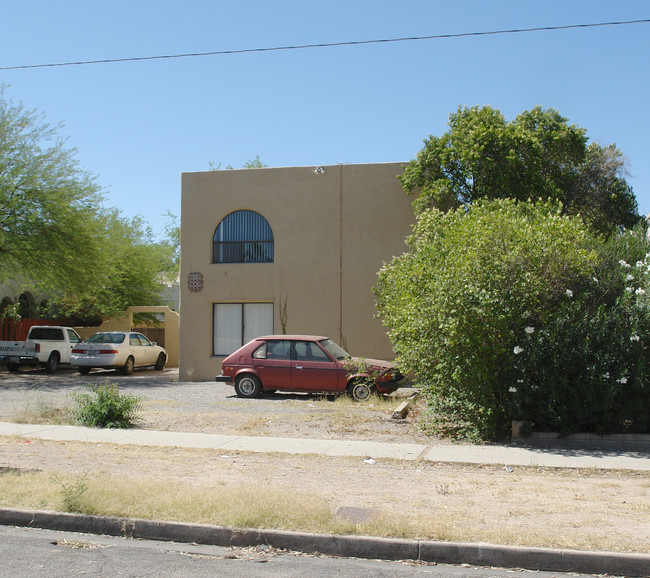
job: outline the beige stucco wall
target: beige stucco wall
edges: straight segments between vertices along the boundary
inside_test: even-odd
[[[282,333],[279,308],[287,301],[287,333],[325,334],[346,346],[351,354],[390,359],[393,354],[385,329],[375,317],[374,298],[371,290],[381,265],[406,249],[404,242],[414,219],[410,199],[405,195],[397,178],[404,168],[402,163],[323,166],[324,174],[315,173],[316,167],[300,167],[213,171],[183,174],[181,218],[180,380],[212,380],[220,371],[221,357],[212,356],[212,311],[214,303],[237,302],[274,302],[274,333]],[[250,209],[264,215],[273,230],[276,257],[272,263],[212,264],[212,242],[216,227],[225,216],[237,209]],[[194,272],[203,274],[204,286],[200,293],[188,290],[188,275]]]

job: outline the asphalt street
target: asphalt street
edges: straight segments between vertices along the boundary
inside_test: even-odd
[[[145,540],[137,540],[58,531],[0,526],[0,576],[41,578],[102,577],[128,576],[133,577],[176,577],[211,578],[215,576],[232,577],[338,577],[390,578],[412,576],[499,578],[513,576],[543,578],[567,576],[578,577],[588,575],[474,567],[466,565],[452,565],[397,561],[372,560],[314,555],[279,550],[264,546],[237,548]]]

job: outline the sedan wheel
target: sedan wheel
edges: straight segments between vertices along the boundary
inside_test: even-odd
[[[130,375],[133,373],[134,367],[134,360],[132,356],[128,357],[124,365],[121,369],[121,373],[124,375]]]
[[[235,382],[235,391],[237,396],[240,397],[251,398],[260,396],[262,389],[260,380],[256,376],[248,374],[238,376]]]
[[[163,370],[166,361],[166,357],[164,353],[161,352],[159,355],[157,360],[155,366],[154,365],[155,370],[159,371]]]

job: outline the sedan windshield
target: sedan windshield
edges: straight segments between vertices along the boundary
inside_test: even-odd
[[[330,339],[320,340],[319,343],[334,359],[339,360],[343,360],[350,357],[350,356],[346,351],[333,341]]]
[[[91,343],[105,343],[118,344],[123,342],[125,337],[124,334],[101,333],[97,333],[86,339],[86,342]]]

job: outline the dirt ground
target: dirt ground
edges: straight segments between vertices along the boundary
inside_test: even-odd
[[[80,474],[102,471],[118,477],[178,481],[198,489],[241,486],[281,488],[287,492],[308,491],[329,505],[333,513],[348,508],[369,519],[378,514],[403,522],[427,538],[599,550],[650,552],[650,474],[640,472],[459,465],[418,461],[375,460],[370,464],[363,459],[195,450],[176,448],[151,448],[0,438],[0,467]],[[412,442],[430,445],[445,442],[428,438],[419,427],[420,405],[402,422],[389,417],[400,400],[359,404],[288,395],[276,395],[260,400],[239,400],[223,385],[174,383],[172,376],[167,384],[157,384],[140,375],[120,386],[122,391],[144,396],[142,428],[159,430],[253,435]],[[69,404],[69,392],[81,386],[76,375],[63,376],[55,387],[45,375],[11,378],[0,372],[0,421],[31,421],[48,419],[46,409]]]

